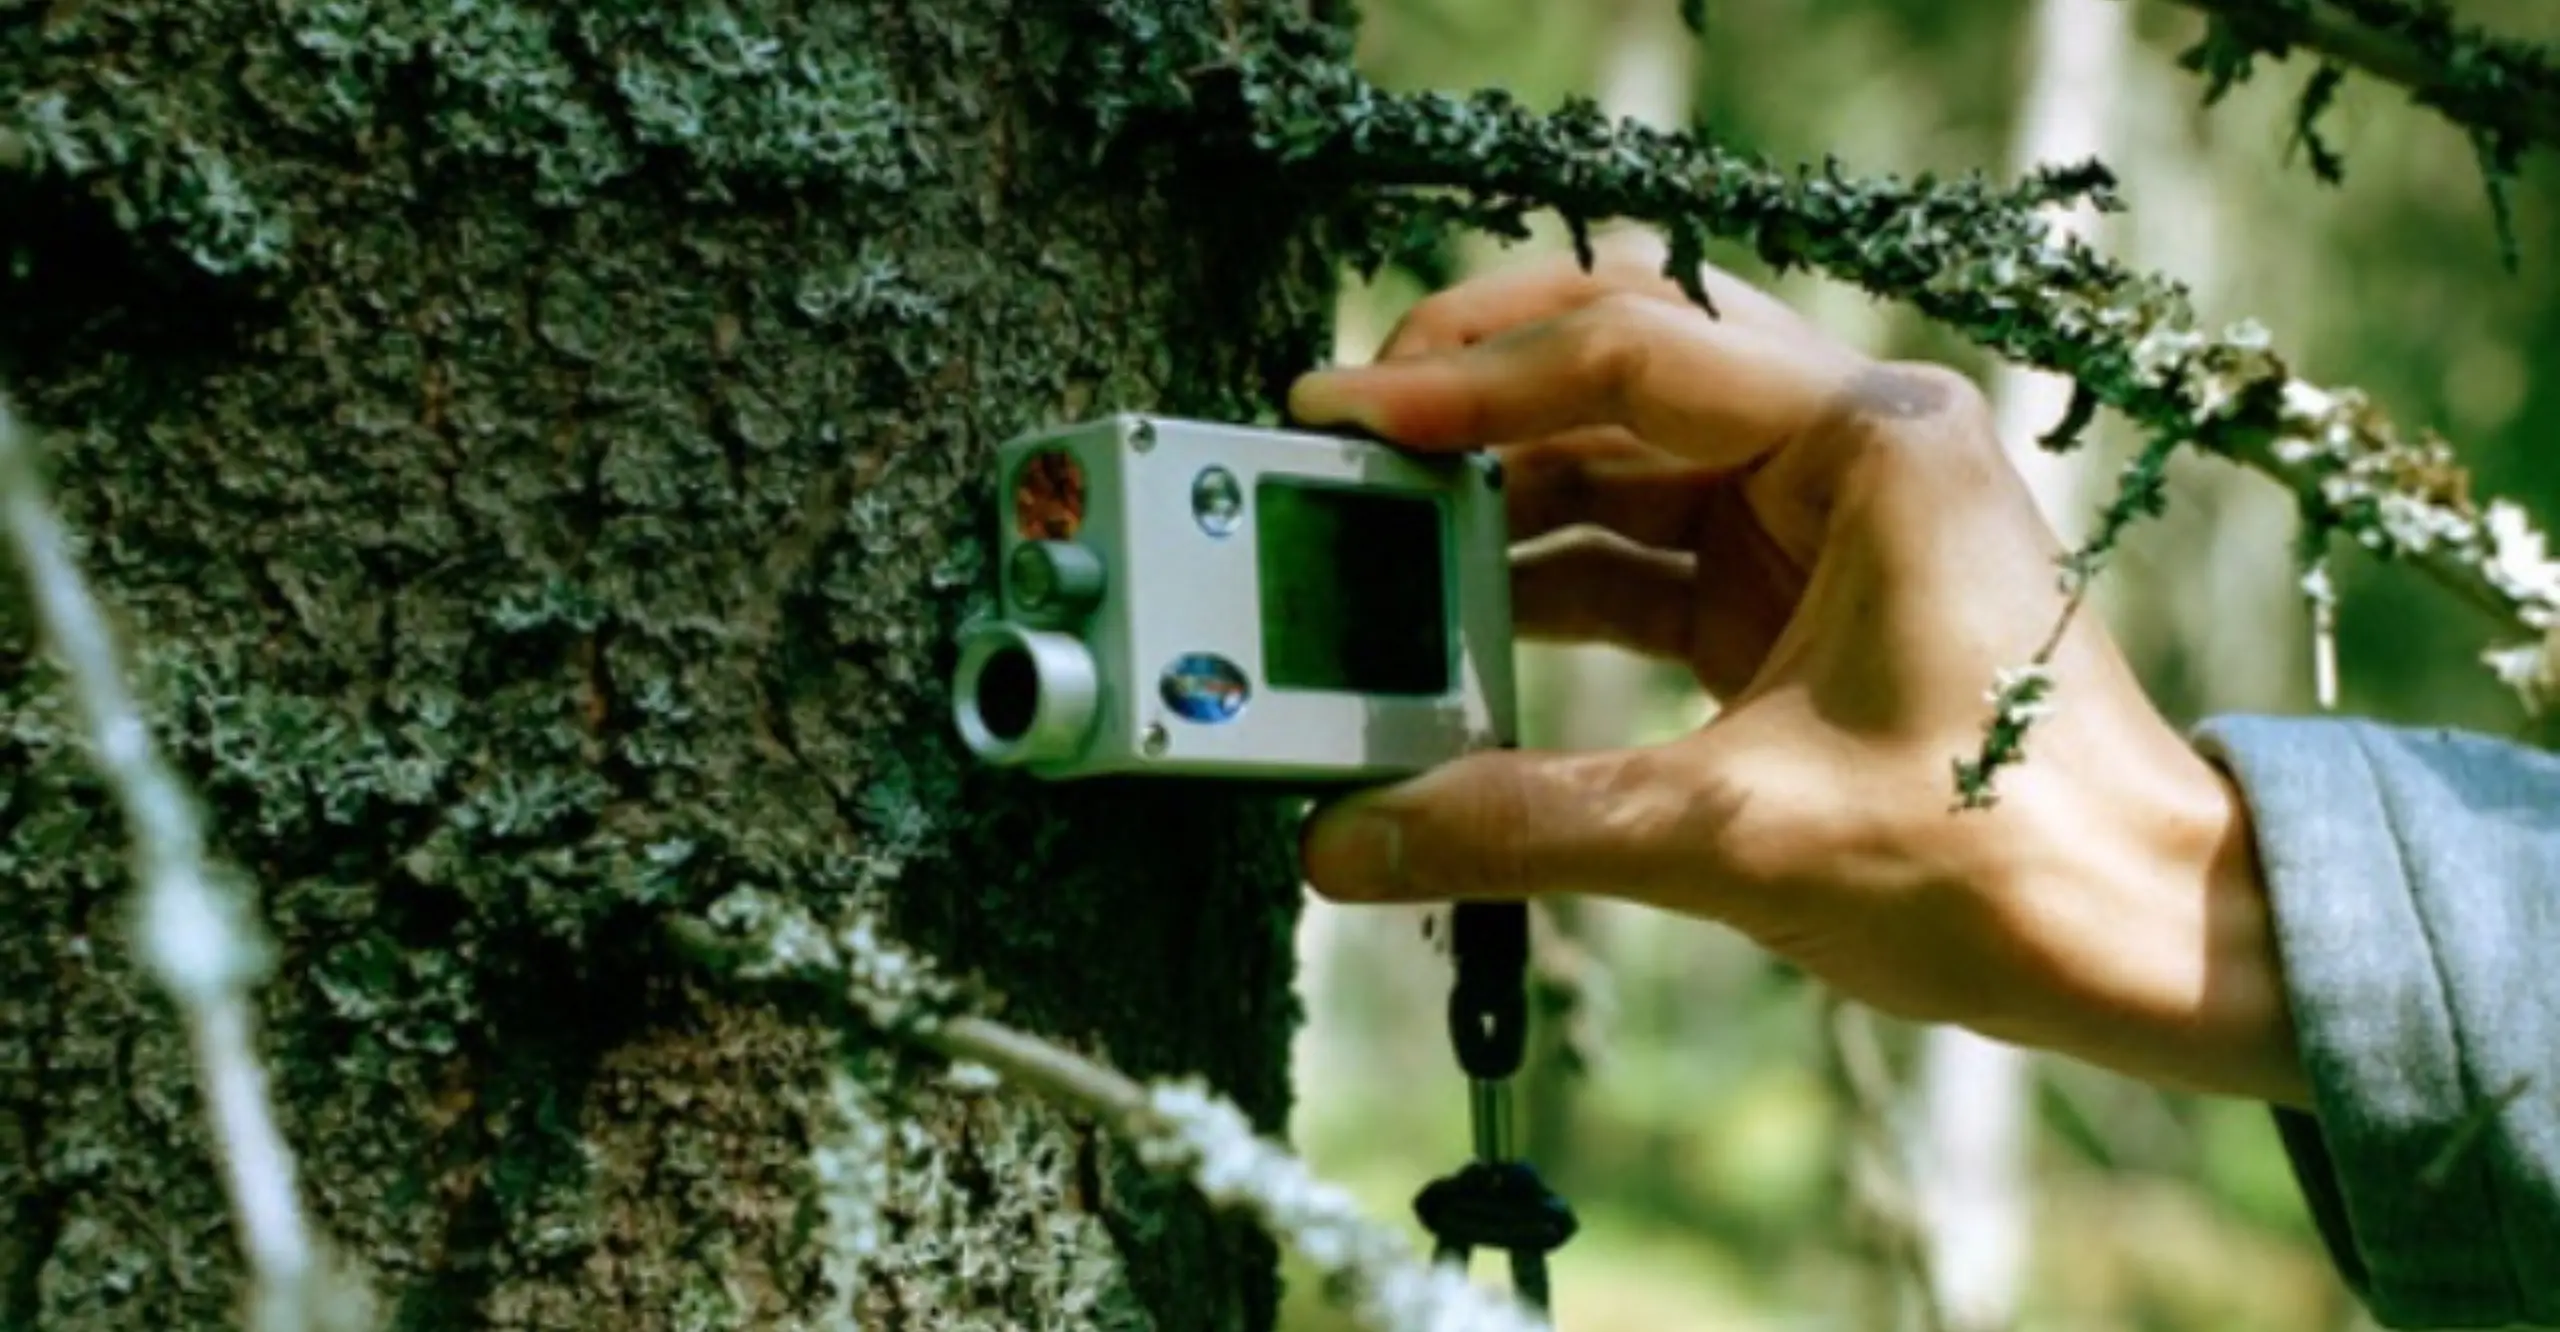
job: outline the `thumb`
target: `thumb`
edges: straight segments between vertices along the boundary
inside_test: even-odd
[[[1713,834],[1694,822],[1717,802],[1698,800],[1693,778],[1654,749],[1584,752],[1488,751],[1453,760],[1417,777],[1321,806],[1301,832],[1306,877],[1317,892],[1335,900],[1381,902],[1521,898],[1560,892],[1652,897],[1684,861],[1703,853]]]

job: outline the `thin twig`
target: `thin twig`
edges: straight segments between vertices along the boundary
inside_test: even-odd
[[[1005,1025],[978,1017],[959,1017],[922,1030],[921,1040],[951,1058],[982,1064],[1009,1079],[1079,1109],[1123,1120],[1145,1113],[1148,1099],[1146,1090],[1136,1082],[1068,1050]]]
[[[91,756],[123,811],[137,887],[136,918],[142,961],[184,1014],[238,1229],[253,1280],[253,1325],[265,1332],[301,1332],[329,1323],[314,1235],[298,1201],[293,1155],[269,1105],[268,1080],[256,1050],[249,994],[266,973],[270,948],[244,892],[210,865],[192,798],[158,753],[142,710],[128,690],[108,626],[72,556],[29,447],[6,400],[0,400],[0,510],[44,628],[89,732]]]
[[[2326,713],[2337,710],[2339,679],[2337,656],[2337,597],[2325,542],[2314,544],[2298,585],[2309,611],[2314,701],[2319,710]]]

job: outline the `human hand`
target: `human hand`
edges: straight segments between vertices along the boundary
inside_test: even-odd
[[[2236,789],[2159,715],[2095,615],[2077,616],[2051,655],[2053,713],[2037,724],[1989,810],[1955,809],[1952,760],[1978,751],[1996,671],[2030,659],[2064,612],[2055,562],[2062,550],[1999,443],[1980,392],[1949,369],[1875,361],[1827,337],[1770,297],[1712,268],[1704,274],[1721,319],[1692,305],[1651,256],[1531,265],[1460,285],[1420,303],[1368,367],[1315,371],[1293,387],[1291,413],[1309,424],[1353,423],[1420,452],[1495,447],[1504,461],[1514,539],[1557,536],[1515,562],[1515,617],[1523,637],[1606,642],[1687,664],[1719,709],[1701,729],[1663,745],[1595,753],[1482,753],[1318,811],[1306,829],[1306,872],[1317,891],[1339,900],[1413,901],[1580,892],[1614,896],[1725,922],[1858,1000],[1913,1019],[1951,1022],[2173,1084],[2300,1104],[2306,1099],[2247,817]]]

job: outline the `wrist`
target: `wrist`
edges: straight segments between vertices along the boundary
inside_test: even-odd
[[[2057,817],[2043,821],[2051,840],[2046,864],[2015,891],[2046,895],[2066,917],[2056,933],[2072,942],[2048,959],[2051,1006],[2035,1018],[2037,1043],[2144,1080],[2194,1091],[2307,1107],[2311,1093],[2300,1063],[2269,897],[2244,796],[2228,775],[2173,736],[2132,762],[2092,762],[2092,781],[2071,784]]]

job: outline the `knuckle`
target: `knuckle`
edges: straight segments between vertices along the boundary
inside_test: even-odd
[[[1896,473],[1969,474],[2003,456],[1991,403],[1980,385],[1963,373],[1938,363],[1884,360],[1864,367],[1839,397],[1828,433],[1849,460],[1876,463]]]
[[[1979,433],[1977,428],[1989,422],[1993,412],[1987,395],[1974,379],[1946,365],[1932,362],[1898,361],[1886,363],[1879,368],[1895,382],[1884,391],[1894,417],[1967,436]]]
[[[1988,395],[1976,379],[1944,364],[1931,362],[1895,362],[1896,369],[1911,376],[1933,396],[1943,400],[1947,417],[1956,424],[1969,427],[1991,421],[1993,409]]]

